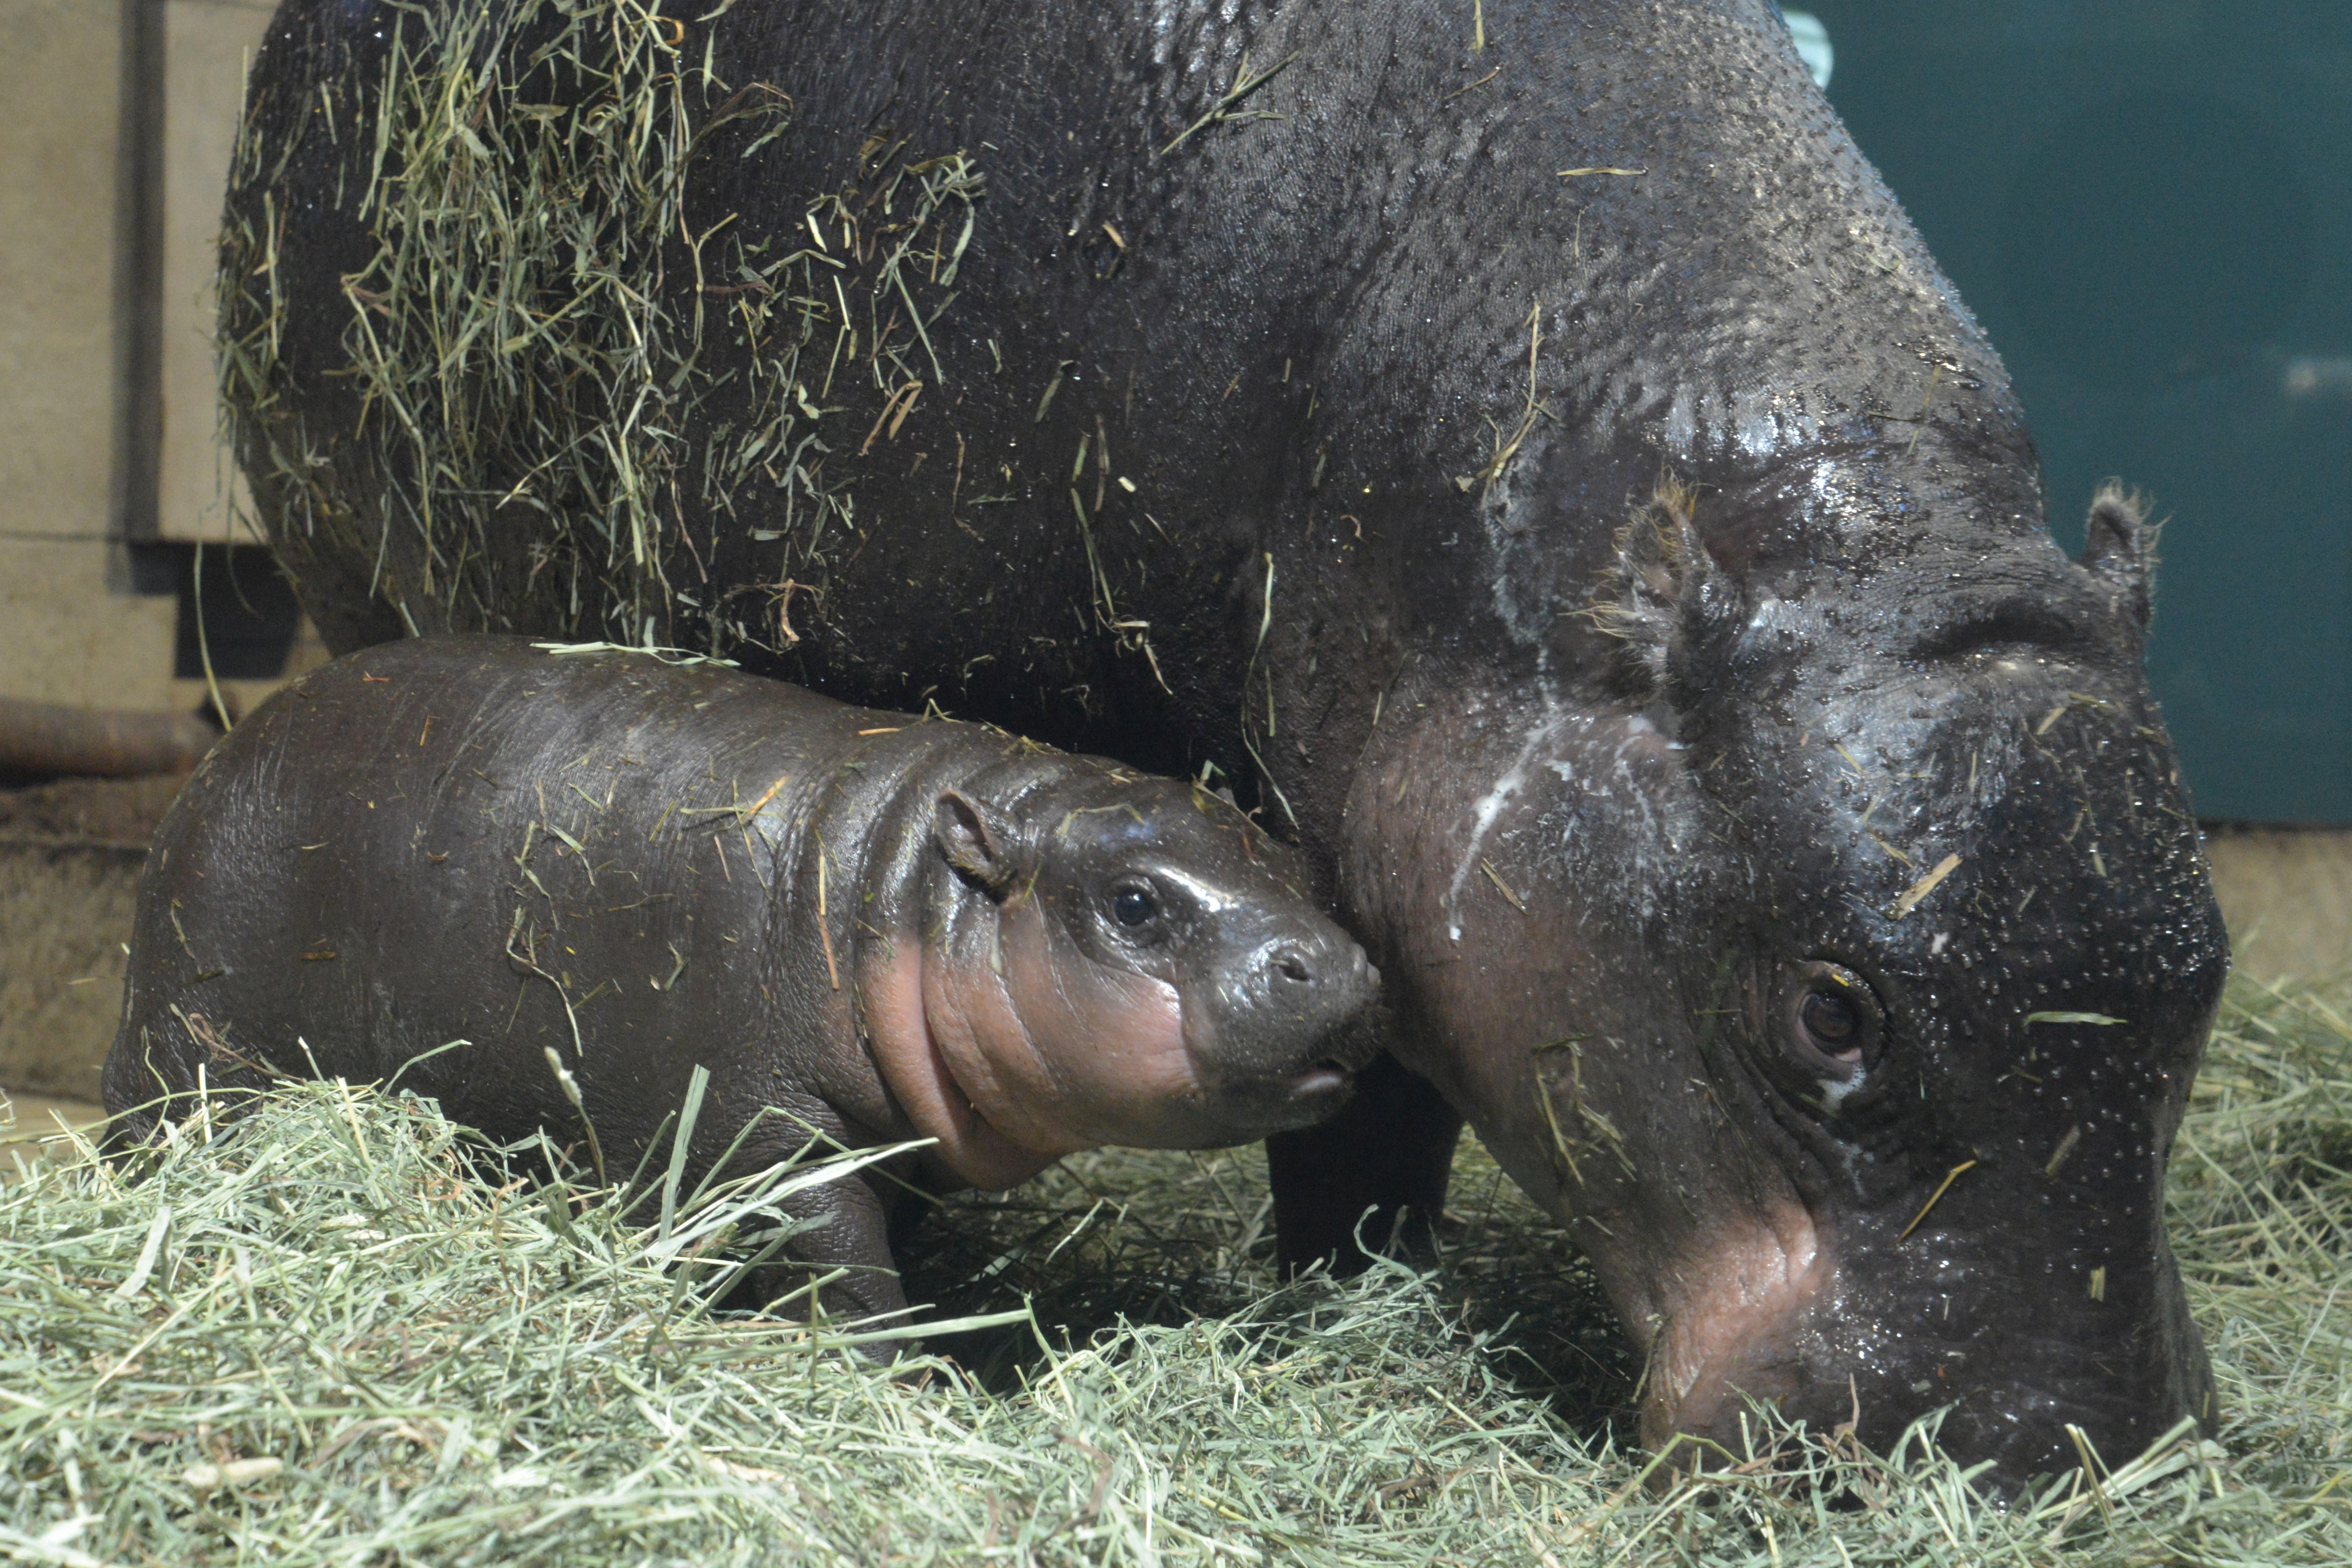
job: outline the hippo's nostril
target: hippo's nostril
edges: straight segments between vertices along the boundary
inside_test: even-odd
[[[1286,948],[1278,952],[1273,958],[1273,967],[1284,977],[1296,983],[1305,983],[1312,979],[1312,971],[1304,954],[1295,948]]]

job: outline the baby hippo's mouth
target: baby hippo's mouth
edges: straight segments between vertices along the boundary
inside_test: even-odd
[[[1310,1089],[1330,1081],[1344,1089],[1351,1087],[1355,1077],[1380,1053],[1386,1034],[1376,1010],[1367,1009],[1331,1031],[1303,1069],[1296,1073],[1291,1081],[1301,1089]]]
[[[1377,1013],[1380,976],[1362,949],[1336,927],[1319,920],[1232,944],[1247,954],[1223,966],[1212,983],[1192,989],[1183,1028],[1205,1114],[1237,1142],[1317,1124],[1337,1112],[1353,1092],[1357,1076],[1382,1048],[1385,1034]]]
[[[1230,1073],[1213,1090],[1234,1114],[1255,1122],[1269,1132],[1314,1125],[1333,1116],[1353,1094],[1357,1077],[1382,1049],[1384,1041],[1383,1015],[1368,1004],[1335,1024],[1291,1056],[1290,1062],[1277,1070]]]

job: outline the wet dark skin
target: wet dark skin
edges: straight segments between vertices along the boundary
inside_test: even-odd
[[[1361,949],[1308,901],[1299,860],[1211,794],[970,725],[847,707],[776,681],[628,653],[548,653],[516,637],[415,640],[353,656],[308,677],[241,723],[205,760],[159,830],[141,891],[122,1026],[104,1077],[119,1140],[145,1137],[195,1089],[263,1082],[251,1063],[410,1088],[504,1142],[543,1130],[588,1158],[549,1052],[575,1080],[612,1175],[625,1178],[679,1111],[697,1065],[712,1073],[688,1148],[697,1182],[750,1130],[728,1173],[756,1173],[809,1145],[855,1150],[930,1139],[929,1147],[784,1201],[813,1226],[792,1242],[794,1263],[754,1282],[770,1298],[839,1268],[824,1299],[835,1316],[904,1312],[887,1237],[932,1192],[1014,1185],[1067,1153],[1105,1144],[1223,1147],[1319,1121],[1340,1105],[1376,1040],[1362,1026],[1378,984]]]
[[[1435,1210],[1461,1116],[1589,1253],[1651,1366],[1643,1431],[1732,1441],[1748,1396],[1879,1444],[1947,1404],[1946,1441],[2004,1488],[2074,1463],[2070,1422],[2116,1461],[2211,1404],[2210,1376],[2161,1231],[2163,1164],[2227,969],[2227,950],[2170,745],[2142,673],[2149,542],[2132,503],[2102,500],[2078,560],[2052,544],[2031,437],[1998,357],[1807,75],[1765,0],[1601,0],[1481,8],[1446,3],[778,4],[688,25],[682,57],[791,95],[793,127],[749,161],[719,149],[696,172],[698,211],[769,237],[798,234],[819,195],[866,193],[870,139],[910,160],[964,149],[987,180],[954,299],[927,328],[939,371],[894,437],[857,449],[887,392],[854,386],[825,469],[877,523],[793,570],[820,591],[768,666],[864,701],[919,699],[1169,772],[1211,758],[1245,780],[1386,974],[1396,1031],[1347,1111],[1271,1149],[1284,1256],[1343,1253],[1365,1208]],[[288,171],[272,189],[291,414],[331,460],[361,416],[341,346],[353,310],[338,283],[373,253],[342,191],[350,156],[315,132],[321,83],[359,95],[381,68],[371,20],[297,0],[256,66],[263,141]],[[380,536],[382,481],[323,469],[360,542],[334,546],[257,467],[252,476],[310,612],[338,647],[446,619],[405,521]],[[687,499],[699,555],[667,558],[672,582],[778,583],[782,523],[757,497],[716,518]],[[557,611],[522,555],[473,561],[482,624],[551,627]],[[1073,523],[1071,467],[1083,441],[1132,485],[1082,486],[1092,532]],[[840,244],[844,293],[885,318],[874,265]],[[1243,58],[1278,74],[1231,108],[1282,117],[1197,124],[1238,89]],[[1104,584],[1150,642],[1094,615]]]

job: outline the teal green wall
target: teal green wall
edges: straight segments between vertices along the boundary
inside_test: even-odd
[[[2201,817],[2352,824],[2352,0],[1812,0],[1836,54],[1830,95],[2007,360],[2040,445],[2054,531],[2074,548],[2095,486],[2110,475],[2147,491],[2167,516],[2150,668]]]

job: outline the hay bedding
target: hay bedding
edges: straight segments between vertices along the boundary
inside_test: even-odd
[[[337,1085],[286,1085],[235,1129],[194,1123],[136,1182],[88,1160],[44,1165],[0,1194],[0,1555],[23,1563],[1496,1563],[1624,1564],[2341,1563],[2352,1558],[2352,1305],[2346,1266],[2352,1203],[2352,993],[2238,986],[2183,1133],[2171,1205],[2184,1267],[2228,1402],[2219,1445],[2172,1444],[2007,1512],[1979,1506],[1924,1433],[1885,1458],[1758,1424],[1754,1455],[1717,1455],[1715,1476],[1654,1497],[1616,1426],[1633,1372],[1558,1237],[1472,1150],[1459,1176],[1465,1223],[1444,1268],[1276,1287],[1254,1156],[1101,1153],[1004,1198],[957,1202],[908,1256],[918,1295],[968,1316],[889,1371],[841,1348],[873,1325],[788,1326],[712,1314],[707,1292],[776,1231],[762,1207],[811,1170],[776,1172],[747,1190],[683,1193],[656,1180],[632,1210],[565,1182],[519,1181],[426,1102]]]

